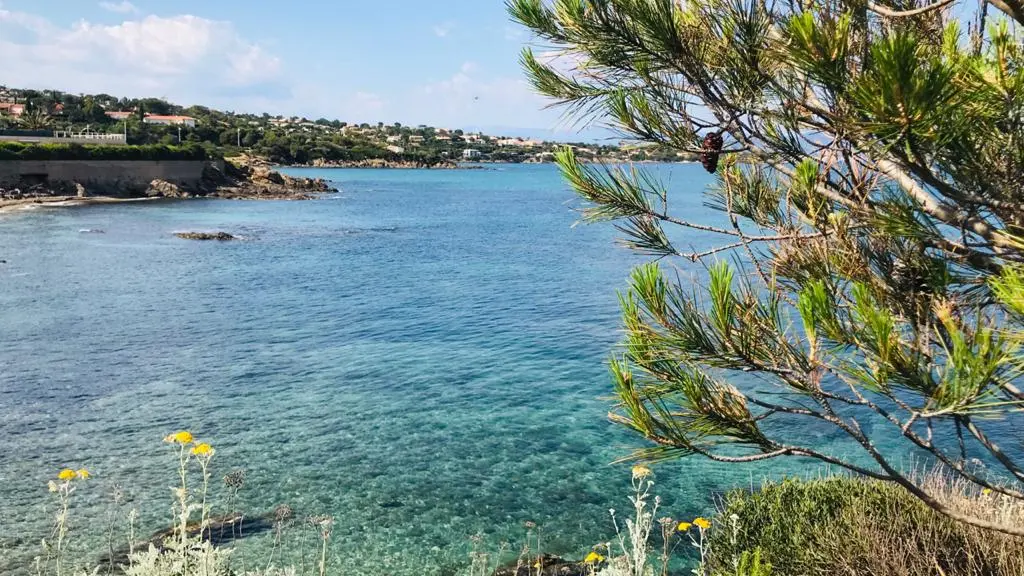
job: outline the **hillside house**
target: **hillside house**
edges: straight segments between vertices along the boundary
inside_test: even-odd
[[[497,141],[497,145],[503,147],[537,147],[542,146],[543,142],[534,140],[528,140],[521,138],[507,138],[505,139],[501,139]]]
[[[0,114],[10,115],[16,117],[21,116],[25,111],[25,105],[8,102],[0,102]]]
[[[196,127],[196,119],[188,116],[164,115],[151,115],[147,114],[142,121],[146,124],[159,125],[172,126],[170,125],[184,126],[192,128]]]

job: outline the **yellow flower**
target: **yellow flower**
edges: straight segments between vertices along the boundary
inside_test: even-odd
[[[212,455],[214,449],[207,443],[199,443],[192,448],[192,453],[196,455],[203,456]]]
[[[645,466],[637,465],[632,468],[632,475],[634,479],[640,479],[648,477],[652,475],[653,473],[651,469]]]
[[[175,443],[183,445],[189,444],[193,442],[193,435],[189,432],[185,431],[182,431],[172,434],[171,434],[164,438],[164,442],[171,443]]]
[[[91,475],[88,470],[83,468],[76,471],[76,476],[81,479],[84,480],[88,479]]]
[[[984,488],[981,493],[983,494],[981,495],[987,496],[992,494],[992,490],[989,488]]]
[[[681,532],[685,532],[689,530],[692,526],[692,524],[688,522],[680,522],[677,526],[677,531]]]
[[[603,562],[605,558],[601,555],[596,552],[592,551],[585,557],[584,563],[591,564]]]
[[[65,469],[60,471],[58,475],[58,479],[65,481],[69,481],[74,479],[78,476],[75,471],[71,469]]]
[[[697,517],[699,518],[694,519],[693,524],[699,527],[700,529],[705,530],[709,529],[711,525],[710,521],[702,517]]]

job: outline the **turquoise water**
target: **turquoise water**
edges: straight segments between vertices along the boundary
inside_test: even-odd
[[[552,166],[511,166],[500,170],[434,171],[304,170],[300,174],[334,179],[342,193],[307,202],[188,201],[42,210],[3,216],[0,222],[0,324],[5,332],[0,353],[0,409],[5,447],[0,452],[0,569],[24,568],[49,530],[47,479],[61,468],[87,466],[96,476],[77,493],[73,549],[99,545],[111,486],[119,483],[143,512],[143,533],[168,525],[173,456],[161,437],[184,428],[216,446],[215,480],[236,467],[248,471],[238,507],[254,515],[288,502],[298,515],[331,514],[336,520],[329,561],[337,573],[414,574],[450,571],[466,563],[472,535],[482,535],[484,548],[521,544],[526,520],[542,526],[544,550],[572,556],[611,536],[608,508],[627,508],[628,466],[610,464],[639,442],[606,421],[609,387],[604,361],[619,337],[616,296],[637,258],[615,245],[610,225],[573,227],[572,196]],[[748,485],[765,472],[793,471],[796,463],[738,469],[692,459],[656,468],[665,514],[687,518],[712,511],[714,494],[731,487]],[[678,190],[674,209],[695,219],[707,214],[698,191],[709,179],[697,165],[655,168]],[[206,243],[178,240],[173,231],[222,229],[246,237],[237,243]],[[296,562],[312,546],[309,531],[295,526],[284,534],[285,562]],[[241,541],[239,556],[257,567],[273,536],[265,534]],[[225,510],[218,480],[214,504]],[[707,240],[684,242],[699,250]],[[826,436],[809,427],[801,433]]]

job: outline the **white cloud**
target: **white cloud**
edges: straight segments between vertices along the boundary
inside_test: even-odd
[[[99,3],[99,6],[105,10],[116,13],[127,14],[138,13],[139,9],[133,4],[127,0],[123,0],[120,2],[116,2],[104,1]]]
[[[432,29],[435,35],[440,38],[444,38],[448,36],[456,26],[456,24],[452,22],[447,22],[435,25]]]
[[[281,75],[281,61],[258,45],[241,37],[232,24],[188,15],[168,17],[149,16],[115,25],[96,24],[83,20],[66,27],[56,25],[45,19],[31,14],[0,10],[0,53],[5,55],[5,83],[15,86],[53,88],[79,92],[103,92],[127,96],[155,95],[184,99],[194,98],[208,91],[227,90],[273,82]]]

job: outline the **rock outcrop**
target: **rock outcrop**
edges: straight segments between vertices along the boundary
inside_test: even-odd
[[[191,240],[208,241],[212,240],[221,241],[237,240],[239,238],[226,232],[221,231],[219,232],[184,232],[174,233],[179,238]]]
[[[150,182],[149,186],[145,192],[145,196],[152,197],[179,198],[191,197],[191,194],[182,191],[178,185],[168,181],[156,179]]]
[[[222,174],[211,166],[212,172],[204,177],[204,181],[208,181],[216,187],[208,196],[226,198],[281,199],[312,199],[316,194],[337,191],[322,179],[300,178],[291,177],[273,170],[262,160],[244,156],[230,159],[224,163],[225,169]]]

